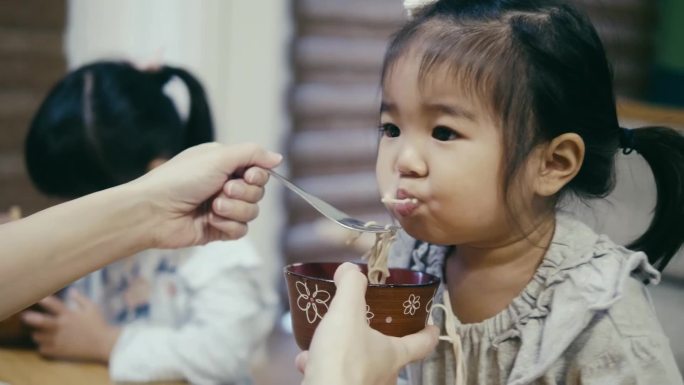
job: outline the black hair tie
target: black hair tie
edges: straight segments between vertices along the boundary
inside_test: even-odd
[[[634,130],[625,128],[620,128],[620,148],[622,148],[622,153],[626,155],[630,154],[636,150],[636,140]]]

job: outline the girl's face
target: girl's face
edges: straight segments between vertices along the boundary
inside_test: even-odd
[[[413,198],[412,203],[386,205],[409,234],[418,239],[438,244],[467,244],[486,246],[504,242],[510,237],[511,230],[501,186],[502,182],[501,162],[503,151],[501,130],[475,96],[464,93],[462,88],[450,79],[446,71],[438,71],[419,81],[419,60],[399,59],[385,80],[381,110],[381,137],[376,167],[377,180],[383,197],[400,199]]]

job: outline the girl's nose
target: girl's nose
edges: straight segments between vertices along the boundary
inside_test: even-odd
[[[396,162],[396,168],[401,177],[422,177],[427,176],[428,168],[424,158],[418,146],[414,143],[405,143],[400,150]]]

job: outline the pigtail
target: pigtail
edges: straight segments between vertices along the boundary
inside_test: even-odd
[[[649,257],[649,262],[662,271],[684,242],[684,231],[681,224],[684,219],[684,135],[670,128],[664,127],[644,127],[639,129],[629,130],[623,129],[620,142],[623,149],[623,153],[627,154],[633,150],[641,154],[649,165],[653,173],[657,189],[657,200],[652,221],[648,229],[643,235],[628,246],[630,249],[644,251]]]
[[[214,131],[211,113],[206,95],[203,87],[197,79],[187,71],[179,68],[165,66],[161,69],[160,74],[165,79],[164,83],[174,76],[180,78],[186,86],[188,90],[190,98],[190,109],[188,118],[185,127],[185,148],[214,140]]]

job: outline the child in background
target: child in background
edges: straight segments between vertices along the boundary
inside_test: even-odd
[[[147,250],[99,270],[71,285],[65,301],[53,296],[40,301],[47,313],[24,312],[23,320],[35,328],[33,336],[42,354],[51,358],[101,361],[109,364],[110,375],[113,381],[137,381],[184,380],[204,384],[249,384],[250,357],[271,329],[276,315],[277,297],[273,288],[264,277],[267,270],[264,261],[246,240],[213,242],[204,246],[175,250]],[[188,147],[213,140],[213,129],[210,112],[202,86],[192,75],[181,69],[165,66],[149,71],[141,71],[126,63],[99,62],[81,68],[69,74],[50,92],[33,121],[26,142],[26,161],[32,180],[46,194],[66,198],[74,198],[133,180]],[[242,181],[232,187],[250,189]]]
[[[657,320],[645,285],[658,283],[660,271],[684,243],[684,138],[674,130],[662,127],[627,129],[619,127],[610,69],[600,40],[587,17],[565,3],[549,0],[442,0],[411,2],[412,19],[392,39],[385,57],[382,78],[381,131],[376,170],[381,193],[397,201],[387,205],[406,233],[400,235],[392,251],[391,264],[439,275],[444,281],[435,298],[432,314],[446,340],[424,362],[410,365],[406,372],[410,384],[682,384],[668,341]],[[646,233],[626,248],[595,232],[561,210],[562,198],[571,193],[583,198],[604,198],[614,187],[614,160],[619,149],[630,156],[642,156],[652,168],[659,193],[653,219]]]

